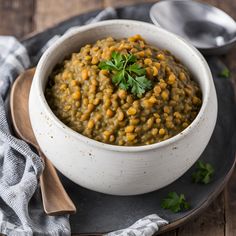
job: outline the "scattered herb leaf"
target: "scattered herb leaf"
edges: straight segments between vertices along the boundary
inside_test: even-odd
[[[161,207],[164,209],[168,209],[175,213],[185,210],[189,209],[190,207],[190,206],[186,201],[184,194],[180,194],[179,196],[176,192],[169,192],[166,198],[162,200]]]
[[[229,78],[230,74],[230,72],[228,68],[224,68],[220,73],[219,76],[225,78]]]
[[[151,81],[146,78],[146,70],[136,63],[137,59],[135,55],[131,54],[121,54],[117,52],[113,52],[112,55],[111,60],[103,61],[99,64],[99,68],[102,69],[108,70],[113,73],[112,81],[121,88],[125,90],[131,89],[131,93],[132,93],[138,97],[140,97],[149,89],[150,89],[152,85]]]
[[[194,183],[198,183],[207,184],[211,182],[213,174],[214,174],[214,169],[211,164],[202,162],[203,161],[198,161],[196,170],[192,175],[192,179]]]

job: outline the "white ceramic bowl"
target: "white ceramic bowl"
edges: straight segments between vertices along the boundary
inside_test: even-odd
[[[215,90],[210,70],[205,60],[197,50],[179,37],[151,24],[136,21],[124,20],[110,20],[81,27],[67,34],[60,39],[44,53],[37,67],[30,93],[29,104],[30,117],[33,129],[38,142],[42,150],[60,172],[76,183],[89,189],[109,194],[122,195],[130,195],[146,193],[155,190],[159,189],[171,183],[185,173],[194,163],[199,157],[205,148],[212,134],[215,125],[217,114],[217,102]],[[118,39],[131,36],[135,34],[141,34],[148,43],[155,46],[169,50],[187,66],[200,85],[203,96],[203,103],[200,112],[190,126],[179,134],[165,141],[151,145],[130,147],[109,145],[88,138],[74,131],[62,123],[53,113],[49,107],[45,99],[44,92],[45,86],[49,75],[56,64],[64,59],[65,56],[77,51],[83,46],[88,43],[94,43],[96,40],[111,36]]]

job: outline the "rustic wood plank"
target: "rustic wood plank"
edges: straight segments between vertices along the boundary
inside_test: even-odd
[[[104,0],[104,3],[105,7],[110,6],[116,7],[121,6],[131,5],[140,3],[149,2],[158,2],[155,0],[145,0],[147,1],[141,0],[118,0],[120,1],[114,0]]]
[[[227,13],[232,17],[235,19],[236,19],[236,10],[235,12],[236,6],[236,1],[232,0],[223,0],[225,1],[219,0],[203,0],[203,2],[205,2],[217,7],[221,9]]]
[[[224,223],[225,225],[224,216],[224,196],[222,193],[207,209],[206,211],[197,218],[196,218],[188,223],[186,225],[179,228],[178,236],[200,236],[198,235],[205,236],[224,236]]]
[[[0,3],[0,14],[1,18],[0,29],[0,35],[13,35],[19,38],[20,38],[32,31],[34,26],[33,22],[34,8],[34,0],[1,0]]]
[[[225,219],[226,223],[225,226],[225,236],[235,236],[236,234],[236,184],[235,186],[236,180],[236,171],[234,171],[233,175],[230,180],[224,192],[225,200]]]
[[[36,30],[42,30],[51,25],[65,19],[77,14],[106,6],[115,6],[128,5],[136,3],[147,2],[143,0],[103,0],[92,0],[88,1],[84,0],[72,0],[68,1],[64,0],[47,0],[37,0],[37,6],[35,20]],[[34,0],[0,0],[0,12],[1,18],[0,29],[0,34],[12,34],[21,37],[34,29],[34,25],[32,20],[34,9]],[[224,235],[224,210],[222,196],[209,207],[207,211],[198,218],[192,221],[185,226],[181,227],[179,231],[173,231],[163,234],[165,236],[192,236],[199,235],[204,236],[215,235],[213,236]],[[225,236],[231,236],[236,235],[236,204],[234,199],[236,199],[236,190],[234,186],[236,171],[225,192],[225,200],[226,204],[225,209],[225,218],[226,222],[225,229]],[[203,1],[216,6],[227,12],[229,14],[236,20],[236,0],[205,0]],[[230,70],[233,78],[236,82],[236,54],[235,49],[226,56],[222,58]]]
[[[35,19],[34,17],[35,23],[35,27],[36,31],[40,31],[70,17],[89,11],[101,8],[103,8],[103,0],[68,0],[56,0],[58,1],[52,0],[38,0],[36,6]]]
[[[167,232],[159,235],[163,236],[177,236],[178,234],[178,230],[174,230],[172,231]]]

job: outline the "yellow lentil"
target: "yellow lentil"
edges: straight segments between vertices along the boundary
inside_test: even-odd
[[[136,110],[135,108],[131,107],[130,107],[127,112],[128,115],[135,115],[137,111]]]
[[[133,141],[135,139],[136,135],[132,133],[127,133],[126,136],[128,142]]]
[[[176,78],[174,74],[173,73],[169,76],[168,80],[168,84],[170,84],[171,85],[175,83]]]
[[[113,115],[113,111],[110,109],[109,108],[106,112],[106,114],[108,117],[112,117]]]
[[[130,125],[125,128],[125,132],[128,133],[133,132],[134,128],[135,129],[134,125]]]
[[[83,69],[81,75],[83,80],[87,80],[88,78],[88,70],[87,69]]]
[[[159,131],[160,136],[161,135],[164,135],[166,131],[164,130],[166,129],[161,128]]]
[[[75,100],[79,100],[81,96],[81,95],[80,91],[77,91],[72,94],[72,98]]]
[[[88,124],[87,125],[88,129],[92,129],[94,126],[94,121],[93,120],[89,120]]]

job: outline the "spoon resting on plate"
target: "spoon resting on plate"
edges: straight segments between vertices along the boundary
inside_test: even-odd
[[[10,107],[13,125],[15,131],[17,135],[25,141],[30,144],[36,148],[40,156],[43,160],[45,164],[44,170],[40,177],[40,182],[44,211],[49,215],[72,214],[76,212],[76,208],[68,195],[65,190],[60,180],[54,167],[50,161],[46,158],[40,149],[33,132],[30,121],[29,117],[28,106],[28,100],[32,79],[34,73],[34,69],[32,69],[27,71],[18,77],[12,87],[10,95]]]

